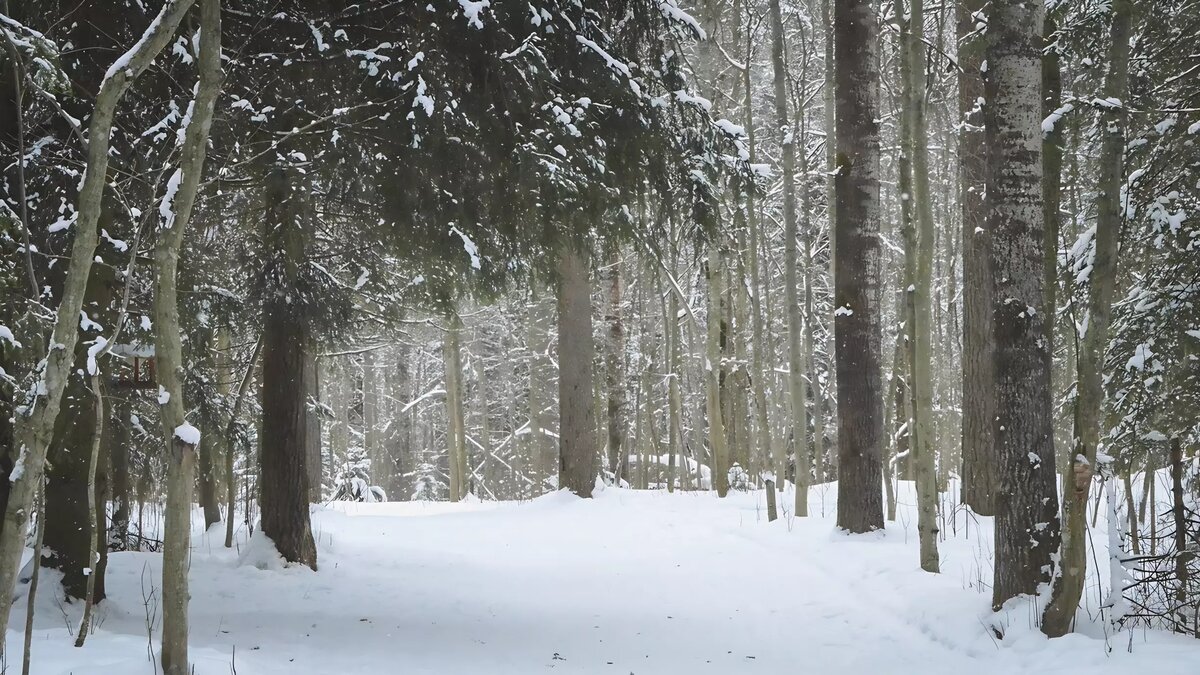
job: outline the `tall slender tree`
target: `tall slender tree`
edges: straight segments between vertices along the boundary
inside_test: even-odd
[[[154,325],[160,413],[167,458],[167,502],[164,523],[163,568],[163,622],[161,659],[164,675],[185,675],[190,672],[188,661],[188,571],[191,543],[191,509],[197,446],[201,440],[199,431],[186,421],[183,386],[185,364],[180,335],[181,331],[177,302],[177,269],[182,245],[199,189],[216,102],[221,88],[221,0],[200,0],[200,51],[197,63],[199,79],[184,132],[180,166],[168,186],[160,212],[164,214],[155,243]]]
[[[1062,548],[1050,602],[1045,611],[1042,628],[1051,637],[1063,635],[1071,629],[1082,596],[1086,574],[1088,537],[1086,511],[1093,476],[1096,471],[1104,400],[1103,373],[1113,307],[1121,227],[1127,209],[1123,201],[1127,117],[1128,73],[1135,0],[1114,0],[1110,6],[1110,45],[1098,128],[1102,130],[1099,164],[1100,179],[1096,195],[1096,222],[1091,270],[1088,275],[1086,319],[1079,330],[1077,359],[1078,379],[1075,407],[1074,449],[1069,469],[1064,467]]]

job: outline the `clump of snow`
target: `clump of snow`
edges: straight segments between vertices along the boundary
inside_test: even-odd
[[[97,336],[88,348],[86,365],[88,374],[93,376],[98,374],[98,369],[97,358],[107,345],[108,341],[103,337]]]
[[[1074,105],[1068,102],[1054,111],[1044,119],[1041,125],[1042,133],[1049,134],[1054,132],[1057,124],[1064,116],[1074,110]]]
[[[8,342],[13,348],[21,348],[21,343],[15,339],[15,336],[7,326],[0,324],[0,338]]]
[[[279,552],[273,540],[259,529],[250,538],[243,549],[238,560],[238,565],[254,567],[266,571],[278,571],[288,567],[287,562]]]
[[[173,432],[174,437],[186,444],[193,446],[199,445],[201,438],[201,432],[191,424],[186,422],[176,427]]]
[[[482,30],[483,26],[480,16],[483,10],[491,5],[490,0],[458,0],[464,16],[471,27]]]
[[[477,269],[481,269],[481,259],[476,244],[464,233],[456,227],[452,226],[450,232],[460,237],[463,243],[464,250],[468,255],[471,261],[472,268]]]
[[[172,174],[168,180],[164,195],[159,205],[159,211],[163,229],[169,229],[174,225],[175,217],[173,203],[182,181],[182,168],[177,168]]]

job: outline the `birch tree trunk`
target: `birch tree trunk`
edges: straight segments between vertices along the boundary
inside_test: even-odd
[[[992,234],[993,303],[997,405],[994,435],[1001,476],[997,502],[993,607],[997,609],[1014,596],[1036,593],[1038,584],[1048,581],[1052,553],[1058,548],[1059,527],[1051,417],[1050,360],[1043,344],[1042,237],[1040,74],[1043,10],[1041,0],[993,0],[989,16],[986,85],[986,145],[989,151],[987,185],[988,207],[987,228]]]
[[[19,449],[10,478],[11,488],[5,508],[3,527],[0,531],[0,635],[6,635],[11,604],[25,543],[26,531],[37,487],[42,481],[46,454],[74,358],[81,307],[99,236],[97,226],[107,174],[110,136],[116,108],[132,83],[147,69],[173,36],[193,0],[169,0],[162,8],[138,42],[115,62],[99,87],[89,124],[86,166],[76,208],[77,217],[67,273],[49,344],[55,346],[48,353],[35,390],[38,394],[29,399],[26,412],[15,419],[14,438]]]
[[[215,104],[221,88],[221,35],[220,0],[200,0],[200,54],[197,62],[199,81],[184,136],[177,191],[173,201],[173,214],[167,216],[159,231],[155,249],[154,321],[156,372],[158,378],[160,412],[167,457],[167,502],[164,522],[162,589],[163,614],[161,659],[164,675],[184,675],[188,674],[188,564],[190,549],[192,490],[199,433],[186,422],[182,383],[184,367],[176,293],[176,282],[179,253],[199,188]]]
[[[1071,630],[1084,586],[1087,563],[1087,539],[1086,506],[1096,465],[1104,401],[1103,366],[1108,343],[1117,268],[1120,231],[1125,209],[1122,199],[1127,120],[1124,105],[1128,92],[1128,72],[1132,26],[1135,0],[1114,0],[1112,4],[1108,71],[1105,78],[1103,96],[1117,105],[1101,105],[1099,128],[1103,130],[1099,161],[1100,180],[1096,196],[1096,228],[1094,240],[1094,260],[1088,280],[1087,318],[1078,338],[1078,379],[1075,406],[1075,448],[1063,491],[1063,526],[1059,568],[1041,628],[1050,637],[1062,636]]]
[[[797,215],[795,185],[796,148],[792,130],[788,117],[787,77],[784,50],[784,30],[780,0],[770,0],[769,7],[772,40],[771,59],[772,59],[776,133],[780,136],[782,162],[785,275],[785,300],[788,324],[788,387],[792,410],[791,431],[795,455],[795,495],[794,514],[799,517],[806,517],[811,470],[807,440],[807,393],[804,377],[807,366],[802,345],[804,329],[801,317],[797,253]]]
[[[839,487],[837,525],[855,534],[883,528],[882,467],[883,447],[881,361],[881,273],[879,157],[879,72],[877,63],[879,35],[877,4],[871,0],[834,0],[836,74],[837,172],[835,185],[836,213],[835,333],[838,406]]]
[[[587,252],[565,245],[560,254],[558,263],[559,385],[560,429],[559,487],[568,489],[580,497],[591,498],[595,483],[597,452],[595,432],[593,397],[593,369],[594,345],[592,336],[589,261]]]
[[[931,321],[932,299],[932,267],[935,237],[929,180],[928,145],[925,115],[925,75],[924,10],[923,0],[911,0],[906,28],[900,31],[904,49],[906,104],[908,154],[910,159],[913,212],[916,226],[915,237],[909,237],[909,245],[915,244],[914,285],[907,288],[911,305],[911,383],[915,425],[912,448],[916,485],[921,568],[928,572],[939,572],[937,544],[937,484],[933,418],[932,420],[933,388],[931,343],[933,327]]]

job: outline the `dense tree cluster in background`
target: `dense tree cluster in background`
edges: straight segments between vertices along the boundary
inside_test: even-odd
[[[106,3],[83,0],[0,0],[0,471],[0,596],[30,577],[17,569],[32,513],[45,565],[60,570],[66,596],[99,603],[108,551],[165,549],[180,610],[186,616],[186,531],[193,490],[209,527],[263,529],[286,560],[318,568],[308,509],[321,500],[524,500],[561,487],[586,497],[599,485],[717,491],[795,487],[794,515],[807,516],[808,492],[839,480],[838,526],[865,533],[895,518],[895,481],[917,481],[921,568],[935,573],[946,514],[963,505],[997,519],[995,607],[1047,584],[1044,630],[1069,632],[1083,591],[1089,495],[1111,494],[1115,569],[1134,576],[1122,619],[1200,632],[1183,610],[1200,602],[1187,536],[1159,544],[1153,503],[1134,504],[1132,477],[1187,464],[1200,441],[1200,259],[1197,252],[1200,74],[1194,48],[1200,9],[1184,0],[925,4],[922,0],[593,0],[370,2],[216,0]],[[166,672],[186,672],[186,618],[163,655]],[[144,532],[167,509],[164,541]],[[1168,519],[1196,528],[1182,506]]]

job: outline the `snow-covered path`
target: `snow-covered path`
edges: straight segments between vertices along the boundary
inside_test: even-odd
[[[372,673],[537,673],[774,673],[807,670],[834,673],[900,673],[1123,672],[1135,666],[1159,673],[1194,673],[1200,661],[1200,641],[1139,633],[1132,637],[1136,663],[1127,652],[1131,636],[1123,634],[1108,653],[1103,639],[1077,635],[1050,643],[1032,628],[1024,609],[1007,614],[1007,638],[998,643],[988,631],[990,594],[978,592],[971,580],[990,578],[990,528],[975,524],[942,545],[944,575],[917,571],[915,531],[901,520],[882,534],[849,538],[832,530],[833,489],[812,494],[813,518],[766,523],[760,492],[718,500],[710,494],[641,493],[610,489],[589,502],[558,493],[524,504],[345,504],[318,511],[314,520],[321,558],[321,572],[279,568],[253,541],[240,559],[219,546],[219,536],[198,535],[193,562],[192,638],[196,672],[247,675]],[[42,598],[34,647],[34,672],[49,674],[149,673],[144,598],[158,582],[158,557],[144,554],[113,555],[100,630],[83,650],[71,650],[60,603]],[[19,635],[10,632],[11,655],[18,653]]]

